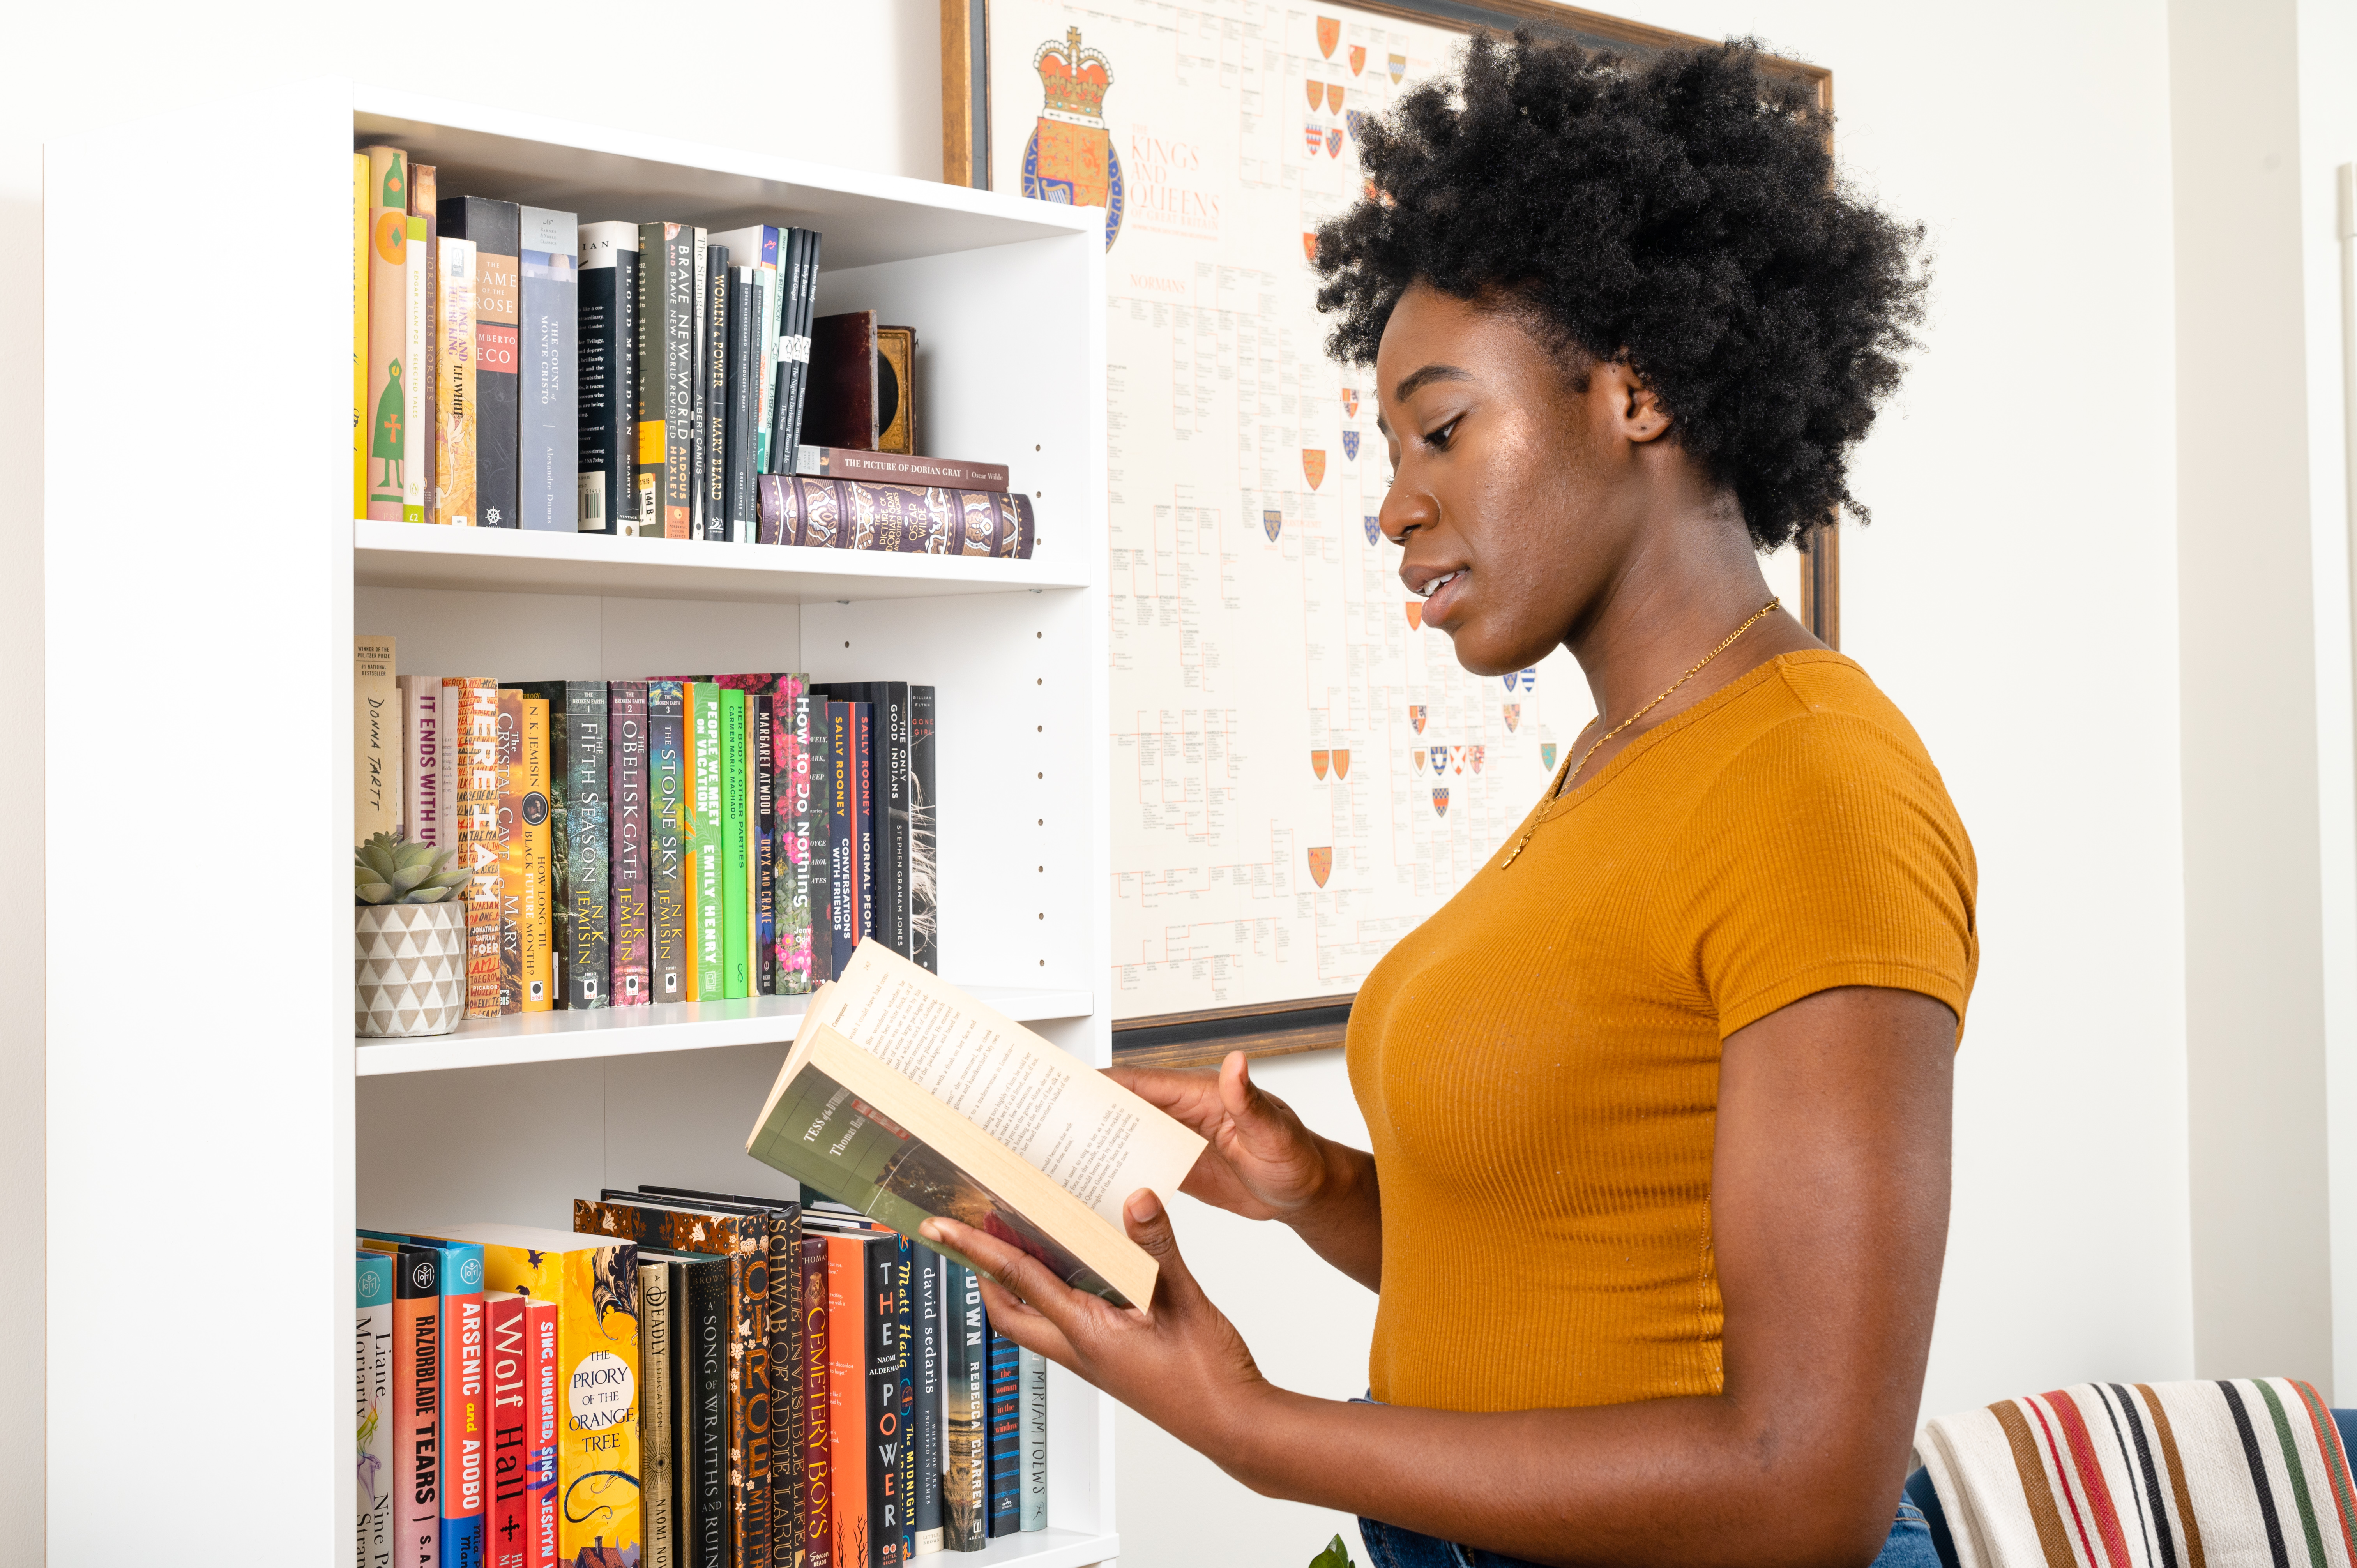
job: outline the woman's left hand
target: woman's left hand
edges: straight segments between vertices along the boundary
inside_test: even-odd
[[[1126,1231],[1157,1263],[1153,1300],[1144,1308],[1124,1309],[1066,1284],[1034,1257],[978,1230],[939,1218],[921,1226],[922,1239],[954,1249],[982,1270],[981,1290],[993,1328],[1082,1377],[1219,1463],[1263,1396],[1272,1391],[1232,1323],[1208,1299],[1178,1254],[1168,1209],[1151,1189],[1139,1189],[1123,1206]]]

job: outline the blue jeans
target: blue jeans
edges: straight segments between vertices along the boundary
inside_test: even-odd
[[[1465,1547],[1371,1520],[1361,1519],[1359,1527],[1372,1568],[1533,1568],[1523,1561],[1484,1550]],[[1872,1568],[1939,1568],[1939,1562],[1923,1515],[1910,1503],[1902,1502],[1885,1544]]]

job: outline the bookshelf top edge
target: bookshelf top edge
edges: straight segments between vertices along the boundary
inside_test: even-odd
[[[813,227],[825,235],[824,264],[830,271],[1088,232],[1103,220],[1090,211],[897,175],[872,174],[741,149],[356,84],[352,97],[354,145],[383,140],[436,166],[443,195],[481,194],[576,212],[583,222],[615,219],[682,221],[719,230],[759,221]]]

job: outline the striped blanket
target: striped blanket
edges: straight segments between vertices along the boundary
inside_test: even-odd
[[[1923,1431],[1918,1451],[1940,1498],[1963,1568],[2357,1568],[2357,1492],[2331,1413],[2309,1384],[2271,1379],[2126,1385],[2083,1384],[1933,1420]]]

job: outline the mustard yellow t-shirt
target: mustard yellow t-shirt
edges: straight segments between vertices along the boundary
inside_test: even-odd
[[[1387,954],[1359,992],[1346,1039],[1350,1078],[1372,1135],[1382,1199],[1383,1278],[1370,1369],[1374,1398],[1413,1406],[1469,1411],[1568,1407],[1719,1392],[1723,1311],[1713,1254],[1710,1191],[1721,1041],[1804,995],[1859,984],[1921,992],[1964,1016],[1977,962],[1974,852],[1937,771],[1908,722],[1850,659],[1813,650],[1773,659],[1649,731],[1559,803],[1510,869],[1502,847],[1455,897]]]

